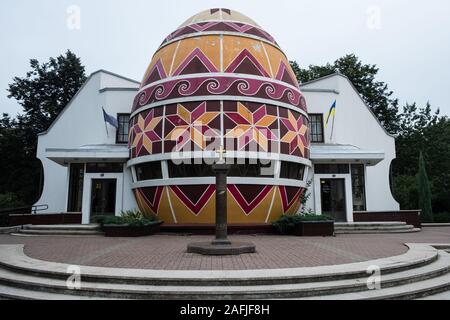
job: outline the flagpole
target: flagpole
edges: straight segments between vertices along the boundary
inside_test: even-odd
[[[104,119],[105,127],[107,135],[108,138],[109,136],[108,129],[107,128],[107,124],[105,118],[105,114],[104,116],[105,112],[103,106],[102,109]]]
[[[334,111],[333,118],[332,129],[330,139],[332,143],[332,139],[334,131],[335,116],[335,109]]]

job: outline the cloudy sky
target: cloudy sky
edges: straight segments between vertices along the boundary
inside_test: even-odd
[[[415,101],[423,105],[429,100],[434,108],[440,107],[444,114],[450,115],[450,1],[446,0],[285,0],[182,0],[159,0],[0,0],[0,38],[2,42],[0,53],[0,111],[15,114],[21,110],[14,100],[8,99],[6,89],[14,76],[24,76],[29,67],[29,58],[45,61],[70,49],[80,56],[88,74],[100,69],[105,69],[140,81],[154,51],[165,37],[190,16],[204,9],[215,7],[224,7],[237,10],[249,16],[274,36],[289,58],[298,61],[301,66],[331,62],[347,53],[356,53],[365,63],[378,64],[380,71],[378,79],[387,82],[402,103]],[[80,29],[73,26],[70,13],[74,8],[80,12]]]

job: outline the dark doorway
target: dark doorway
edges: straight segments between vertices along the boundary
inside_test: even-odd
[[[71,163],[70,165],[69,186],[69,190],[67,212],[82,212],[83,183],[84,179],[84,163]]]
[[[330,216],[334,218],[336,222],[347,222],[346,209],[345,186],[345,179],[320,179],[321,189],[321,197],[322,213]]]
[[[98,215],[115,215],[116,189],[116,179],[92,179],[91,200],[91,217]]]

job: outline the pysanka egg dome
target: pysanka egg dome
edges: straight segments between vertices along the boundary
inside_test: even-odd
[[[308,117],[305,102],[287,58],[271,35],[243,14],[230,9],[209,9],[190,18],[164,40],[154,55],[142,81],[140,89],[134,101],[130,122],[130,159],[128,164],[133,169],[134,191],[140,210],[148,214],[156,214],[167,223],[213,223],[215,215],[215,180],[210,164],[222,156],[231,164],[228,180],[228,223],[262,223],[274,221],[282,214],[295,212],[300,206],[299,199],[305,189],[309,158]],[[227,152],[217,152],[218,148]]]

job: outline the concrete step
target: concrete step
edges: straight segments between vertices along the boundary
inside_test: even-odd
[[[142,285],[108,283],[90,282],[82,279],[81,288],[77,290],[68,289],[65,280],[59,279],[44,278],[39,276],[20,274],[10,270],[0,269],[0,284],[10,287],[61,294],[75,295],[93,297],[135,299],[195,299],[199,300],[208,299],[270,299],[287,298],[318,297],[333,294],[354,293],[368,290],[366,281],[368,277],[342,280],[271,285],[233,286],[226,285],[216,286],[208,286],[198,285],[194,286]],[[420,283],[447,274],[450,270],[450,255],[440,251],[438,259],[434,262],[421,267],[381,276],[381,284],[383,289],[378,292],[392,287],[415,283]],[[423,285],[421,291],[426,292]],[[433,294],[436,289],[432,288]],[[450,277],[448,283],[450,287]]]
[[[98,224],[90,224],[86,225],[76,224],[66,224],[64,225],[25,225],[22,229],[31,230],[67,230],[88,231],[96,231],[100,230],[100,225]]]
[[[362,229],[360,230],[369,229],[403,229],[414,228],[414,226],[404,224],[406,225],[389,225],[385,226],[375,225],[372,226],[368,225],[363,225],[359,226],[355,225],[349,225],[335,226],[335,229],[342,229],[357,230]]]
[[[288,284],[329,281],[367,277],[367,268],[372,265],[378,265],[384,275],[420,267],[433,263],[438,259],[438,250],[428,245],[416,244],[407,244],[410,250],[404,254],[398,256],[356,263],[333,266],[264,270],[205,270],[201,271],[181,270],[147,270],[116,268],[107,268],[83,266],[81,271],[84,280],[92,282],[143,285],[202,286],[219,286],[223,285],[234,286]],[[13,272],[17,273],[61,280],[67,279],[68,264],[43,261],[26,256],[23,251],[23,245],[0,245],[0,266]]]
[[[395,229],[391,230],[387,229],[373,230],[335,230],[335,234],[386,234],[393,233],[391,234],[402,233],[414,233],[419,232],[422,230],[418,228],[414,228],[408,229],[410,228],[406,229]]]
[[[36,291],[0,285],[0,298],[4,299],[21,300],[110,300],[106,298],[91,297],[87,296],[82,296],[63,294],[52,293],[48,292]]]
[[[344,294],[340,294],[317,297],[313,300],[389,300],[405,300],[418,299],[450,291],[450,273],[447,273],[440,276],[417,282],[405,284],[379,290],[373,290],[361,292],[356,292]]]
[[[406,225],[406,222],[394,222],[389,221],[387,222],[335,222],[335,227],[347,227],[347,226],[351,227],[378,226],[402,226]]]
[[[24,225],[24,227],[16,232],[20,235],[51,235],[49,236],[58,235],[66,235],[79,236],[83,235],[87,236],[98,235],[103,235],[100,228],[100,225],[96,224],[83,225],[79,224],[67,224],[65,225]]]
[[[357,222],[353,223],[335,223],[335,234],[368,234],[391,233],[401,233],[418,232],[422,230],[413,227],[413,225],[408,225],[404,222]]]
[[[428,300],[445,301],[449,301],[450,299],[450,291],[443,291],[443,292],[435,294],[425,296],[417,299],[418,300]]]
[[[335,232],[336,230],[341,231],[349,231],[358,230],[362,231],[367,230],[385,230],[389,231],[398,230],[410,230],[415,228],[411,225],[406,225],[404,226],[399,226],[379,227],[335,227]]]
[[[18,234],[21,235],[46,235],[50,236],[61,235],[75,235],[79,236],[82,235],[86,236],[99,235],[103,235],[103,233],[99,231],[91,230],[47,230],[27,229],[21,229],[23,230],[19,230]]]

